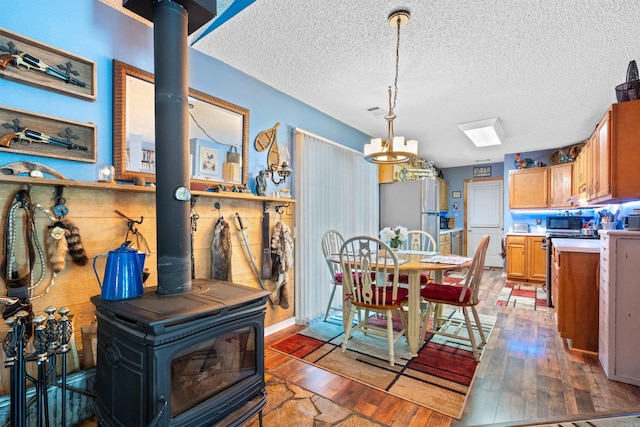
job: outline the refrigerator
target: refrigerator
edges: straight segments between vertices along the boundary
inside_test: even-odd
[[[380,229],[387,227],[403,226],[410,230],[419,229],[427,232],[433,236],[439,246],[440,223],[439,202],[439,184],[436,179],[425,178],[417,180],[392,182],[380,184],[380,208],[379,213]]]

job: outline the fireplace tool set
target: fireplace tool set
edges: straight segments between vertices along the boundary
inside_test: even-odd
[[[4,321],[10,327],[2,343],[3,349],[6,355],[5,365],[10,371],[10,425],[16,427],[26,427],[27,408],[35,403],[37,417],[36,426],[50,426],[49,418],[48,391],[49,385],[55,385],[61,388],[61,425],[66,426],[67,356],[69,349],[69,342],[73,332],[73,328],[68,308],[64,307],[57,310],[59,317],[55,317],[56,308],[48,307],[44,310],[47,316],[37,315],[31,320],[33,324],[33,331],[29,330],[29,313],[23,310],[19,311]],[[27,380],[35,385],[35,396],[27,400],[26,389]],[[34,378],[27,371],[27,363],[36,363],[38,372]],[[56,366],[58,355],[61,363],[61,376],[60,381],[55,380]],[[33,353],[28,354],[29,347],[33,348]],[[30,336],[33,336],[31,346],[29,346]]]

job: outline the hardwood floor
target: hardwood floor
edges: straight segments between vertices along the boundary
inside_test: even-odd
[[[573,352],[555,330],[554,309],[528,310],[494,305],[505,282],[501,269],[491,269],[484,272],[479,313],[497,316],[497,321],[484,351],[474,384],[461,420],[454,419],[323,370],[269,349],[269,345],[305,328],[296,326],[266,337],[265,366],[267,371],[292,383],[354,410],[387,426],[447,426],[454,427],[501,423],[508,425],[573,418],[577,415],[585,416],[616,412],[623,413],[640,411],[640,387],[607,380],[595,354]]]

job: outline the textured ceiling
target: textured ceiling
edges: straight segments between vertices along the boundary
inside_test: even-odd
[[[258,0],[195,43],[202,30],[189,37],[193,47],[232,66],[329,115],[375,137],[386,137],[386,121],[368,111],[372,106],[387,111],[387,87],[393,84],[396,34],[386,21],[390,11],[402,8],[410,10],[412,19],[401,31],[400,68],[395,126],[396,134],[419,140],[419,156],[434,161],[438,168],[503,161],[503,154],[561,147],[586,140],[610,103],[616,102],[614,87],[625,80],[628,61],[640,58],[640,3],[635,0],[458,0],[353,0]],[[506,139],[503,146],[476,148],[458,128],[456,124],[500,116]]]

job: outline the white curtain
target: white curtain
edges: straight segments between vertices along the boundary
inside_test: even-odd
[[[296,281],[296,323],[300,325],[307,324],[325,312],[330,297],[329,272],[324,259],[321,246],[322,236],[327,229],[338,229],[346,239],[356,235],[367,235],[378,236],[379,214],[378,171],[376,166],[365,161],[362,153],[351,149],[300,129],[294,129],[295,182],[294,180],[296,223],[295,237]],[[341,304],[342,290],[338,287],[334,301],[335,306]]]

